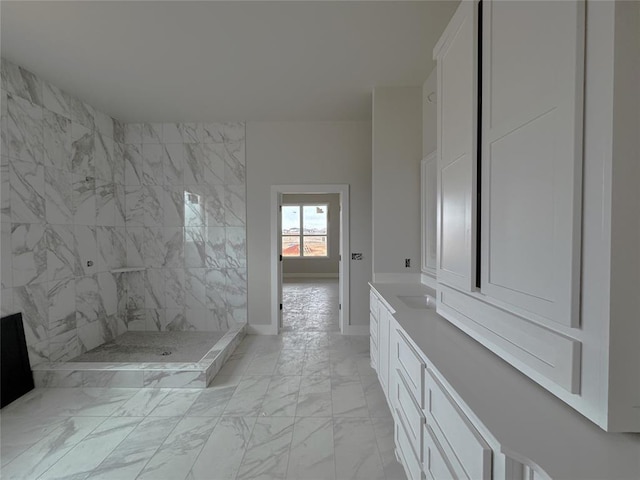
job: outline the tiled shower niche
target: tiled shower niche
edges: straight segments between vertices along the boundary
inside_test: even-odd
[[[224,330],[246,323],[245,132],[244,123],[201,123],[123,124],[25,70],[2,58],[1,71],[1,238],[1,314],[22,312],[32,368],[51,362],[64,362],[129,330]]]

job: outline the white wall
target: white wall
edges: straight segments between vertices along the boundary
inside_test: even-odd
[[[294,204],[315,203],[328,205],[328,258],[301,257],[285,257],[283,261],[283,272],[285,276],[313,276],[314,274],[333,275],[337,277],[339,273],[340,235],[340,194],[327,194],[323,195],[313,194],[288,194],[283,196],[283,204],[291,203]]]
[[[422,89],[422,152],[423,158],[437,149],[437,105],[436,101],[437,79],[436,69],[434,68],[430,75],[424,83]],[[427,98],[431,95],[431,101]]]
[[[419,275],[421,254],[420,241],[420,163],[422,156],[422,87],[380,87],[374,89],[373,102],[372,193],[373,221],[373,266],[374,280],[379,281],[390,275],[405,274]],[[411,258],[411,268],[405,268],[405,258]]]
[[[249,324],[262,325],[270,323],[271,300],[270,257],[273,252],[270,243],[270,186],[292,184],[350,184],[350,226],[351,252],[363,252],[363,261],[351,261],[350,291],[351,295],[350,320],[352,325],[368,325],[368,285],[371,269],[371,124],[367,122],[248,122],[246,127],[247,205],[248,297]]]

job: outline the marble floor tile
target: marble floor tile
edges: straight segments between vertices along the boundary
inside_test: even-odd
[[[263,400],[265,396],[271,380],[270,376],[245,376],[240,381],[234,393],[225,408],[224,415],[233,416],[257,416],[260,412]]]
[[[296,415],[300,417],[328,417],[332,416],[332,401],[331,382],[329,376],[303,376],[301,381],[297,407]]]
[[[92,480],[134,480],[177,424],[179,417],[169,418],[155,418],[149,417],[141,421],[135,428],[102,462],[97,468],[93,470],[88,478]]]
[[[28,415],[2,415],[0,418],[0,430],[2,437],[0,443],[0,452],[1,464],[3,466],[48,435],[62,423],[66,421],[67,417],[39,417]]]
[[[369,417],[369,412],[360,378],[356,376],[354,377],[331,377],[333,415],[336,417]]]
[[[385,474],[387,480],[405,480],[406,476],[403,466],[397,460],[395,454],[394,425],[393,417],[389,417],[383,418],[371,418],[375,433],[377,443]]]
[[[332,356],[330,364],[331,368],[331,376],[352,376],[359,375],[358,364],[358,360],[357,356],[352,355],[344,356]]]
[[[222,417],[219,421],[202,449],[187,478],[193,480],[234,480],[248,446],[252,431],[256,422],[256,417]]]
[[[170,390],[171,389],[149,388],[137,390],[133,396],[113,413],[114,416],[146,416],[157,407],[160,402],[166,397]]]
[[[206,389],[158,388],[62,388],[36,389],[3,409],[0,417],[2,477],[34,480],[41,476],[48,478],[119,480],[149,479],[194,480],[251,479],[327,479],[343,480],[355,478],[405,480],[405,471],[395,458],[393,420],[375,373],[369,368],[368,336],[343,336],[337,331],[316,331],[322,315],[309,309],[308,324],[304,320],[305,295],[300,294],[296,297],[299,322],[278,336],[246,336],[227,363]],[[319,283],[307,289],[312,303],[323,309],[322,294],[331,302],[331,288],[320,288]]]
[[[310,418],[298,417],[295,421],[287,471],[287,479],[296,480],[313,480],[336,479],[333,433],[333,422],[331,418]]]
[[[203,391],[202,389],[196,389],[178,388],[171,391],[161,400],[157,407],[150,412],[148,416],[166,417],[181,416],[185,415]]]
[[[294,417],[267,417],[257,419],[255,426],[237,476],[237,480],[260,479],[282,479],[286,477],[286,473],[290,447],[293,433]]]
[[[38,479],[47,480],[73,478],[81,478],[84,473],[85,477],[102,462],[118,445],[123,440],[132,432],[143,418],[137,417],[120,417],[107,419],[75,446],[69,452]]]
[[[55,464],[80,441],[87,436],[106,419],[102,417],[73,417],[68,418],[40,440],[2,468],[2,479],[16,479],[32,480],[37,478]]]
[[[113,413],[136,393],[136,389],[114,388],[49,388],[45,389],[36,389],[5,408],[2,414],[26,414],[40,416],[95,416],[108,416]]]
[[[381,386],[378,380],[377,376],[361,376],[361,381],[370,415],[373,418],[386,418],[391,417],[391,412],[387,403],[387,401]]]
[[[330,375],[331,371],[331,366],[329,354],[323,350],[307,350],[305,353],[302,375]]]
[[[280,356],[280,350],[256,354],[247,367],[244,374],[251,375],[271,375],[274,373],[276,365]]]
[[[350,479],[385,480],[385,474],[377,446],[377,442],[373,426],[369,418],[337,418],[333,420],[336,470],[337,478],[342,479]]]
[[[225,409],[236,389],[236,385],[212,384],[209,388],[202,390],[200,394],[185,415],[192,416],[199,416],[210,417],[222,415]],[[221,378],[216,376],[216,379]]]
[[[143,470],[137,478],[141,480],[145,479],[154,480],[171,480],[184,479],[188,474],[219,419],[215,417],[184,417],[176,426],[146,465]]]
[[[268,388],[262,404],[261,416],[279,416],[292,417],[296,415],[296,409],[301,380],[301,376],[273,376]]]
[[[285,350],[283,349],[276,365],[275,372],[276,375],[301,375],[302,373],[305,361],[305,352],[298,350]]]

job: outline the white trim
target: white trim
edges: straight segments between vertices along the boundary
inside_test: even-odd
[[[421,283],[421,273],[373,273],[373,283]]]
[[[342,332],[346,335],[369,335],[370,333],[370,326],[368,325],[347,325],[344,332]]]
[[[349,326],[350,302],[349,288],[350,284],[349,260],[350,256],[349,184],[309,184],[307,185],[271,185],[271,192],[270,206],[271,214],[271,256],[271,326],[276,335],[279,331],[279,300],[281,296],[281,287],[279,275],[279,256],[278,247],[279,235],[278,228],[279,198],[284,194],[339,194],[341,219],[340,234],[340,251],[343,258],[340,263],[342,270],[342,277],[340,281],[340,296],[341,306],[339,322],[341,331],[344,335],[347,326]]]
[[[339,273],[315,273],[312,272],[308,273],[283,273],[283,278],[339,278]]]
[[[247,328],[247,334],[254,335],[277,335],[277,331],[274,331],[272,324],[257,324],[253,325],[248,323]]]
[[[422,273],[421,276],[421,283],[433,289],[437,289],[437,278],[434,276],[426,273]]]

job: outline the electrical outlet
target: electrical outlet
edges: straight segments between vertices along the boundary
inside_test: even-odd
[[[410,258],[406,258],[408,259],[405,259],[405,268],[410,268],[411,264],[411,262]]]
[[[354,260],[362,260],[363,256],[363,254],[361,253],[352,253],[351,255],[351,259]]]

